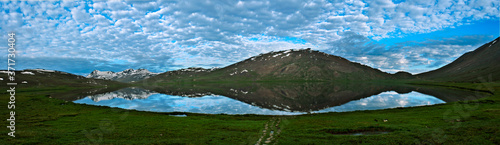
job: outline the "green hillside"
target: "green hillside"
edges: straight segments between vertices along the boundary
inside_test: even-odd
[[[492,41],[483,45],[475,50],[470,52],[466,53],[451,63],[438,69],[431,71],[423,73],[417,75],[417,77],[425,79],[441,81],[468,82],[500,81],[500,50],[499,37]]]
[[[303,49],[299,50],[290,50],[266,53],[258,55],[220,69],[210,70],[199,68],[191,68],[167,72],[158,75],[138,83],[152,84],[150,83],[171,83],[194,82],[224,82],[247,81],[360,81],[392,78],[390,74],[381,71],[358,63],[352,62],[344,58],[309,49]]]

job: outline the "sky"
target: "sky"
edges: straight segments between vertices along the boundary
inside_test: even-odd
[[[84,76],[94,70],[119,72],[129,68],[137,69],[144,68],[154,72],[162,72],[190,67],[223,67],[262,53],[291,49],[310,48],[358,62],[391,73],[405,71],[416,74],[436,69],[451,62],[463,54],[499,37],[500,33],[499,12],[500,5],[498,0],[473,0],[469,1],[457,0],[393,0],[372,0],[368,1],[356,0],[262,0],[256,1],[216,0],[199,0],[106,1],[0,1],[0,51],[0,59],[7,60],[8,32],[14,32],[16,41],[16,69],[28,69],[39,68],[63,71]],[[0,66],[7,70],[7,61],[0,61]]]

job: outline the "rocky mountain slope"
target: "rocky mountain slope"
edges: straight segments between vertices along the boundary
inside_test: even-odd
[[[435,70],[423,73],[417,75],[417,77],[425,79],[444,81],[467,82],[499,81],[500,79],[500,42],[500,37],[492,41],[483,45],[475,50],[470,52],[466,53],[451,63],[440,68]]]
[[[145,69],[138,69],[136,70],[132,69],[128,69],[121,72],[103,71],[95,70],[85,77],[88,77],[86,78],[104,79],[117,81],[122,82],[133,82],[149,78],[158,74],[159,73],[153,73]]]
[[[220,69],[200,70],[196,71],[190,70],[191,71],[180,70],[163,73],[144,81],[157,83],[170,82],[184,82],[207,81],[278,81],[282,80],[291,81],[359,81],[390,78],[393,77],[389,74],[362,64],[352,62],[344,58],[309,49],[302,49],[298,50],[289,50],[273,52],[258,55]]]

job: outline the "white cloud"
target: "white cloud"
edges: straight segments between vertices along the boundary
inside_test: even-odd
[[[117,0],[108,0],[110,1],[106,1],[108,2],[106,3],[109,8],[114,11],[117,11],[126,9],[130,8],[127,6],[129,5],[125,3],[125,2]]]
[[[165,61],[171,64],[160,64],[155,69],[164,71],[173,67],[226,65],[260,53],[276,50],[311,47],[362,62],[383,69],[393,69],[395,63],[408,67],[416,62],[429,63],[428,57],[441,57],[434,53],[438,47],[430,47],[417,51],[409,48],[404,52],[385,52],[381,54],[369,54],[369,50],[384,49],[375,45],[363,46],[365,41],[409,34],[430,32],[467,23],[472,20],[498,19],[499,2],[494,0],[481,0],[465,3],[444,0],[439,2],[412,0],[396,3],[389,0],[378,0],[366,2],[358,0],[331,2],[324,0],[300,1],[291,0],[277,1],[167,1],[160,0],[156,1],[90,1],[80,2],[64,1],[60,2],[42,1],[1,2],[0,21],[0,33],[4,34],[8,31],[15,30],[19,33],[19,46],[24,46],[25,57],[70,57],[108,61],[115,59],[125,60],[133,66],[143,66]],[[439,53],[449,53],[459,48],[447,44]],[[304,40],[305,44],[294,42],[283,38],[293,38]],[[201,63],[197,63],[191,58],[206,59]],[[416,53],[423,53],[428,56],[417,56]],[[392,55],[395,53],[401,53],[408,56]],[[451,55],[442,57],[452,58],[457,56]],[[464,52],[460,50],[452,53],[457,54]],[[361,46],[356,48],[350,46]]]
[[[83,6],[78,6],[80,7],[71,8],[71,14],[74,20],[80,23],[85,23],[86,21],[86,23],[90,22],[89,20],[91,16],[90,15],[90,14],[86,12],[83,8]]]

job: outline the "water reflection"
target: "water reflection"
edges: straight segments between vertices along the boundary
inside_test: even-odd
[[[298,112],[290,112],[278,110],[274,110],[262,108],[255,106],[236,100],[227,97],[221,96],[207,96],[192,98],[179,96],[175,96],[162,94],[156,94],[148,97],[144,99],[126,100],[122,98],[117,98],[110,100],[106,100],[95,102],[89,97],[79,100],[73,102],[79,103],[95,105],[115,107],[127,109],[131,109],[144,111],[163,112],[188,112],[195,113],[218,114],[252,114],[275,115],[287,115],[302,114]]]
[[[470,100],[479,98],[488,95],[483,93],[462,90],[433,87],[403,85],[357,84],[335,84],[313,83],[294,83],[292,84],[223,84],[171,86],[136,88],[129,88],[103,93],[73,97],[59,97],[62,98],[73,98],[73,102],[94,105],[98,105],[146,111],[163,112],[185,112],[215,114],[254,114],[277,115],[291,115],[309,113],[334,112],[340,112],[360,110],[371,110],[401,107],[405,107],[429,105],[464,100]]]
[[[446,102],[438,98],[431,96],[419,93],[414,91],[406,94],[399,94],[396,92],[392,91],[390,92],[385,92],[378,95],[370,96],[370,97],[352,101],[342,105],[329,108],[318,111],[319,112],[341,112],[361,110],[374,110],[390,108],[420,106],[437,104],[446,103]]]
[[[90,99],[95,102],[98,102],[104,100],[111,100],[115,98],[121,98],[127,100],[143,99],[147,98],[152,95],[157,94],[156,92],[148,90],[142,89],[143,88],[129,87],[131,88],[127,88],[121,89],[117,91],[109,92],[101,94],[92,95],[88,97]]]

